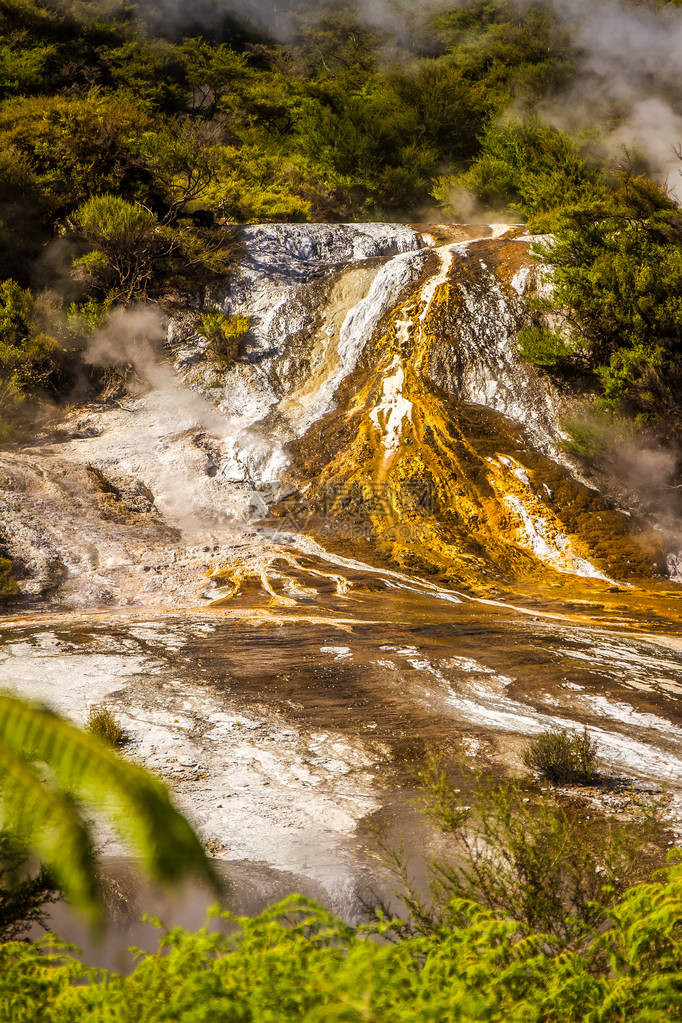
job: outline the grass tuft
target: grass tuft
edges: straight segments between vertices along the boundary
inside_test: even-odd
[[[20,592],[18,585],[12,574],[12,562],[4,556],[0,556],[0,604],[7,602],[19,596]]]
[[[113,747],[118,749],[125,745],[128,740],[128,735],[117,720],[113,712],[104,704],[90,706],[86,726],[87,730],[100,738]]]

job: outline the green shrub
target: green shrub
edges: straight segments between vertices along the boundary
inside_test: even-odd
[[[13,280],[5,280],[0,285],[0,441],[10,438],[14,433],[32,398],[43,396],[48,392],[55,393],[59,387],[65,371],[66,356],[57,339],[44,330],[36,300],[30,291],[22,288]]]
[[[218,309],[211,309],[203,315],[201,321],[201,328],[209,343],[209,352],[217,363],[222,367],[228,369],[233,366],[241,354],[245,338],[250,328],[250,318],[241,316],[228,316]]]
[[[74,268],[92,287],[110,297],[126,302],[145,295],[161,260],[170,255],[177,243],[171,232],[161,227],[155,214],[140,205],[110,194],[93,197],[79,207],[73,216],[74,224],[87,242],[95,247],[74,261]]]
[[[20,592],[18,585],[12,574],[12,561],[4,556],[0,556],[0,604],[4,603],[18,596]]]
[[[586,410],[585,414],[580,416],[565,416],[560,421],[560,426],[566,437],[562,442],[562,449],[568,453],[592,463],[602,459],[623,438],[623,432],[621,428],[616,429],[613,421],[604,416],[600,416],[596,410]]]
[[[528,768],[538,772],[541,776],[553,784],[592,783],[597,779],[596,762],[597,747],[586,731],[582,733],[563,729],[559,730],[547,730],[530,743],[523,753],[523,762]]]
[[[83,338],[90,337],[105,326],[113,304],[110,298],[99,300],[92,296],[88,297],[80,302],[71,303],[66,311],[66,317],[69,328],[76,336]]]
[[[395,874],[400,886],[399,896],[408,910],[408,928],[430,935],[462,924],[460,900],[470,900],[501,917],[574,947],[590,936],[605,910],[624,893],[627,886],[649,877],[652,870],[665,863],[670,835],[663,816],[664,799],[644,799],[625,820],[600,814],[581,800],[552,791],[542,791],[531,781],[499,779],[474,772],[464,760],[453,767],[431,757],[417,775],[428,817],[443,831],[438,858],[426,864],[429,889],[412,881],[412,867],[402,851],[379,841],[384,864]]]
[[[523,359],[541,367],[554,367],[571,354],[572,348],[564,337],[559,333],[540,326],[532,326],[520,330],[518,336],[519,350]]]
[[[120,748],[126,744],[128,737],[125,731],[116,718],[113,712],[104,704],[90,706],[86,726],[87,730],[98,737],[102,739],[114,748]]]
[[[483,137],[481,151],[466,173],[439,179],[433,195],[440,204],[448,206],[448,189],[451,194],[472,194],[484,209],[507,210],[513,217],[532,218],[534,230],[545,231],[552,228],[557,210],[571,203],[605,195],[605,187],[600,171],[587,163],[576,144],[570,137],[539,121],[530,119],[493,125]]]
[[[668,438],[682,435],[682,412],[679,399],[682,386],[682,212],[670,196],[645,176],[625,177],[619,190],[600,202],[583,202],[562,211],[552,241],[537,251],[548,265],[555,309],[571,309],[571,325],[579,342],[580,362],[588,366],[609,407],[654,425]]]

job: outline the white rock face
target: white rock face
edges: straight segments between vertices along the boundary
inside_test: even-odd
[[[672,581],[682,583],[682,552],[668,554],[667,565],[669,575]]]
[[[242,228],[238,265],[214,301],[227,313],[250,317],[246,350],[232,369],[223,372],[207,354],[208,341],[198,335],[182,336],[179,323],[171,324],[167,343],[174,363],[147,357],[138,369],[147,390],[118,404],[77,410],[64,425],[69,441],[0,459],[0,508],[3,536],[10,555],[26,567],[21,584],[27,597],[58,591],[87,606],[98,593],[100,603],[138,600],[141,594],[158,592],[156,565],[178,564],[173,588],[196,594],[194,553],[180,568],[166,526],[181,530],[195,548],[263,542],[251,528],[281,494],[289,459],[288,446],[334,407],[340,385],[355,371],[364,352],[403,300],[419,295],[419,335],[430,329],[426,375],[455,399],[482,404],[519,422],[539,450],[561,461],[560,398],[544,376],[518,357],[517,335],[527,308],[522,292],[537,285],[534,266],[505,224],[482,237],[438,246],[407,226],[388,224],[314,225],[265,225]],[[387,357],[383,384],[372,419],[385,436],[386,457],[396,452],[412,410],[404,395],[401,362]],[[121,482],[127,494],[148,493],[159,520],[128,518],[123,526],[88,488],[89,466]],[[503,265],[507,252],[515,262],[507,278],[492,269],[491,247]],[[403,329],[407,346],[415,342],[414,323]],[[678,562],[671,558],[670,574],[680,573]]]
[[[384,316],[394,307],[403,291],[421,275],[429,255],[419,235],[409,227],[388,224],[314,225],[266,225],[243,228],[239,236],[244,252],[225,293],[216,297],[220,307],[226,314],[250,317],[247,352],[216,389],[210,387],[211,370],[199,355],[186,373],[190,383],[216,401],[231,430],[220,472],[236,489],[266,491],[275,487],[289,461],[284,447],[332,408],[337,386],[355,369],[358,358]],[[186,347],[177,350],[176,357],[180,369],[188,360]]]
[[[398,450],[404,423],[412,417],[412,403],[403,395],[404,373],[402,366],[397,356],[393,362],[388,375],[384,379],[381,399],[370,414],[370,418],[377,428],[381,430],[384,449],[387,455]]]
[[[505,287],[498,276],[485,263],[475,241],[452,247],[454,262],[450,278],[458,294],[458,312],[448,324],[449,335],[433,350],[427,370],[434,381],[458,399],[486,406],[507,416],[524,427],[533,443],[540,451],[558,460],[562,459],[559,444],[562,433],[556,417],[561,402],[552,384],[531,365],[521,360],[518,351],[518,332],[523,323],[527,307],[523,298],[533,273],[530,264],[519,269],[512,278],[510,287]],[[467,260],[474,272],[457,274],[457,264]]]

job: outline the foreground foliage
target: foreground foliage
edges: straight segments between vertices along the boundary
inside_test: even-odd
[[[421,882],[413,881],[413,867],[401,846],[398,850],[379,840],[381,859],[399,881],[399,897],[409,913],[401,933],[439,934],[462,925],[461,901],[473,903],[504,919],[510,919],[529,931],[539,932],[568,949],[582,948],[591,941],[602,918],[634,882],[647,880],[653,871],[665,865],[670,836],[662,814],[664,799],[632,797],[626,814],[603,816],[595,806],[582,799],[540,788],[525,779],[505,780],[473,770],[463,761],[455,768],[431,757],[417,775],[427,817],[443,832],[437,857],[425,864],[430,887],[426,893]]]
[[[678,866],[661,879],[632,888],[603,916],[589,943],[577,953],[469,901],[453,901],[451,911],[460,923],[431,934],[409,937],[395,944],[382,938],[387,924],[358,931],[337,921],[318,906],[293,897],[254,919],[231,919],[228,936],[205,930],[193,933],[178,928],[163,936],[156,954],[142,954],[130,977],[83,968],[66,948],[48,939],[35,945],[9,944],[0,947],[0,1019],[20,1023],[39,1019],[45,1023],[92,1020],[203,1023],[213,1020],[255,1021],[378,1021],[389,1023],[408,1021],[576,1021],[666,1021],[682,1018],[682,871]]]
[[[101,904],[92,823],[87,809],[106,817],[134,850],[147,874],[160,881],[174,882],[194,873],[215,885],[216,878],[195,832],[173,805],[163,783],[139,767],[120,758],[99,739],[69,723],[46,708],[0,692],[0,827],[14,842],[38,855],[70,902],[94,921],[101,919]]]
[[[179,927],[163,934],[156,953],[137,952],[135,969],[127,976],[83,966],[71,949],[51,936],[34,943],[8,941],[0,945],[0,1021],[55,1023],[108,1020],[112,1023],[173,1023],[316,1021],[403,1023],[410,1021],[584,1021],[669,1020],[682,1018],[682,867],[677,856],[651,879],[643,854],[648,843],[662,843],[653,817],[616,823],[586,819],[585,812],[512,781],[493,780],[465,769],[464,781],[473,784],[466,807],[447,772],[433,759],[420,774],[430,813],[446,834],[454,859],[432,864],[432,898],[422,901],[399,868],[406,917],[377,912],[368,925],[349,927],[309,900],[293,896],[252,919],[217,913],[217,925],[193,933]]]

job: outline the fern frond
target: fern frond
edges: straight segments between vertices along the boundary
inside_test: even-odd
[[[0,743],[0,825],[3,831],[11,834],[24,846],[35,850],[43,862],[50,865],[57,881],[75,906],[90,915],[99,898],[99,888],[93,867],[95,855],[89,831],[72,801],[62,793],[52,788],[32,766],[4,745]]]
[[[94,889],[89,894],[85,881],[84,846],[77,843],[74,816],[80,823],[82,840],[85,833],[91,846],[90,827],[73,802],[72,796],[107,818],[138,856],[147,874],[160,882],[176,882],[190,874],[197,875],[215,888],[220,888],[219,880],[192,827],[174,806],[164,784],[142,768],[125,760],[108,748],[96,737],[83,731],[44,706],[28,702],[8,693],[0,693],[0,749],[4,762],[3,795],[10,809],[9,820],[18,810],[22,784],[29,801],[22,819],[30,837],[28,844],[38,852],[45,863],[57,871],[61,860],[76,854],[68,868],[61,867],[66,895],[83,906],[93,905]],[[36,822],[31,826],[30,819],[35,813],[44,814],[49,807],[55,828],[63,827],[70,836],[71,845],[50,844]],[[49,768],[50,782],[45,782],[30,764],[42,764]],[[91,862],[91,881],[94,877],[94,866]]]

